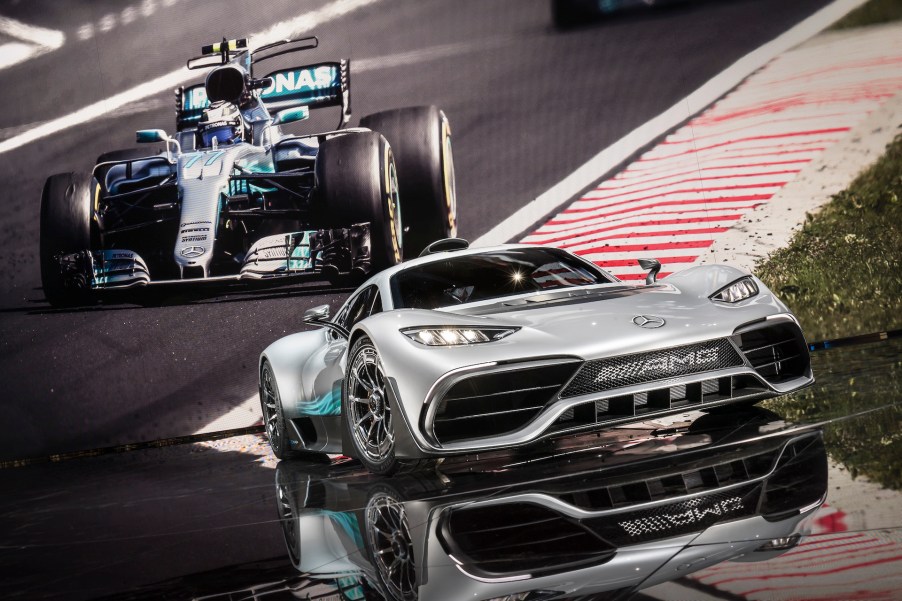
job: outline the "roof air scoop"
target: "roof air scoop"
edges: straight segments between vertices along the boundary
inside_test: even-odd
[[[420,253],[419,257],[422,257],[437,253],[454,251],[467,249],[470,243],[466,240],[461,238],[447,238],[436,241],[430,244]]]
[[[661,268],[661,263],[655,259],[649,259],[639,258],[638,262],[641,268],[645,270],[649,270],[645,281],[646,285],[650,285],[656,283],[657,275]]]

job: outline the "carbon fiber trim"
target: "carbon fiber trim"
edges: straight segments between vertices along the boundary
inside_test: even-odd
[[[661,350],[590,361],[586,362],[560,395],[561,398],[568,398],[677,377],[742,366],[743,360],[732,345],[725,339],[710,341]]]

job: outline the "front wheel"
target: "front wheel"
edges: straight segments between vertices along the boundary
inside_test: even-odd
[[[49,176],[45,184],[42,195],[40,215],[40,260],[42,287],[46,298],[53,307],[79,305],[90,300],[90,283],[77,276],[70,277],[63,273],[58,259],[60,255],[89,250],[92,245],[92,191],[95,184],[89,175],[77,173],[66,173]]]
[[[279,459],[287,459],[292,455],[288,440],[288,435],[279,394],[274,374],[269,363],[264,363],[261,373],[260,392],[261,408],[266,436],[274,455]]]
[[[388,382],[377,350],[369,338],[363,336],[354,345],[350,353],[343,389],[343,423],[358,458],[370,472],[391,476],[401,466],[395,456],[395,443],[392,410],[387,393]]]
[[[384,137],[374,132],[344,134],[326,140],[319,146],[315,166],[316,191],[315,196],[315,217],[328,227],[347,227],[356,223],[370,223],[370,252],[372,268],[379,270],[395,265],[402,260],[402,224],[401,207],[398,201],[398,187],[397,170],[391,148]]]
[[[415,601],[418,597],[418,583],[415,550],[410,533],[410,528],[404,504],[398,500],[388,487],[376,486],[367,503],[365,514],[367,545],[371,561],[376,570],[377,577],[388,599],[395,601]]]

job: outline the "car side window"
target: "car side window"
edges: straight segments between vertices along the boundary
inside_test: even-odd
[[[381,312],[381,300],[377,287],[374,285],[365,289],[358,294],[336,318],[336,323],[349,330],[359,321],[372,314]]]

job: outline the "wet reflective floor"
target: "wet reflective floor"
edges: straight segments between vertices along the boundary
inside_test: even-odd
[[[276,462],[260,453],[252,436],[248,448],[191,446],[151,450],[0,471],[0,599],[514,599],[902,599],[902,340],[896,340],[817,352],[812,356],[818,383],[809,390],[749,408],[709,413],[694,412],[559,441],[531,451],[448,460],[434,472],[387,478],[371,477],[349,460]]]

